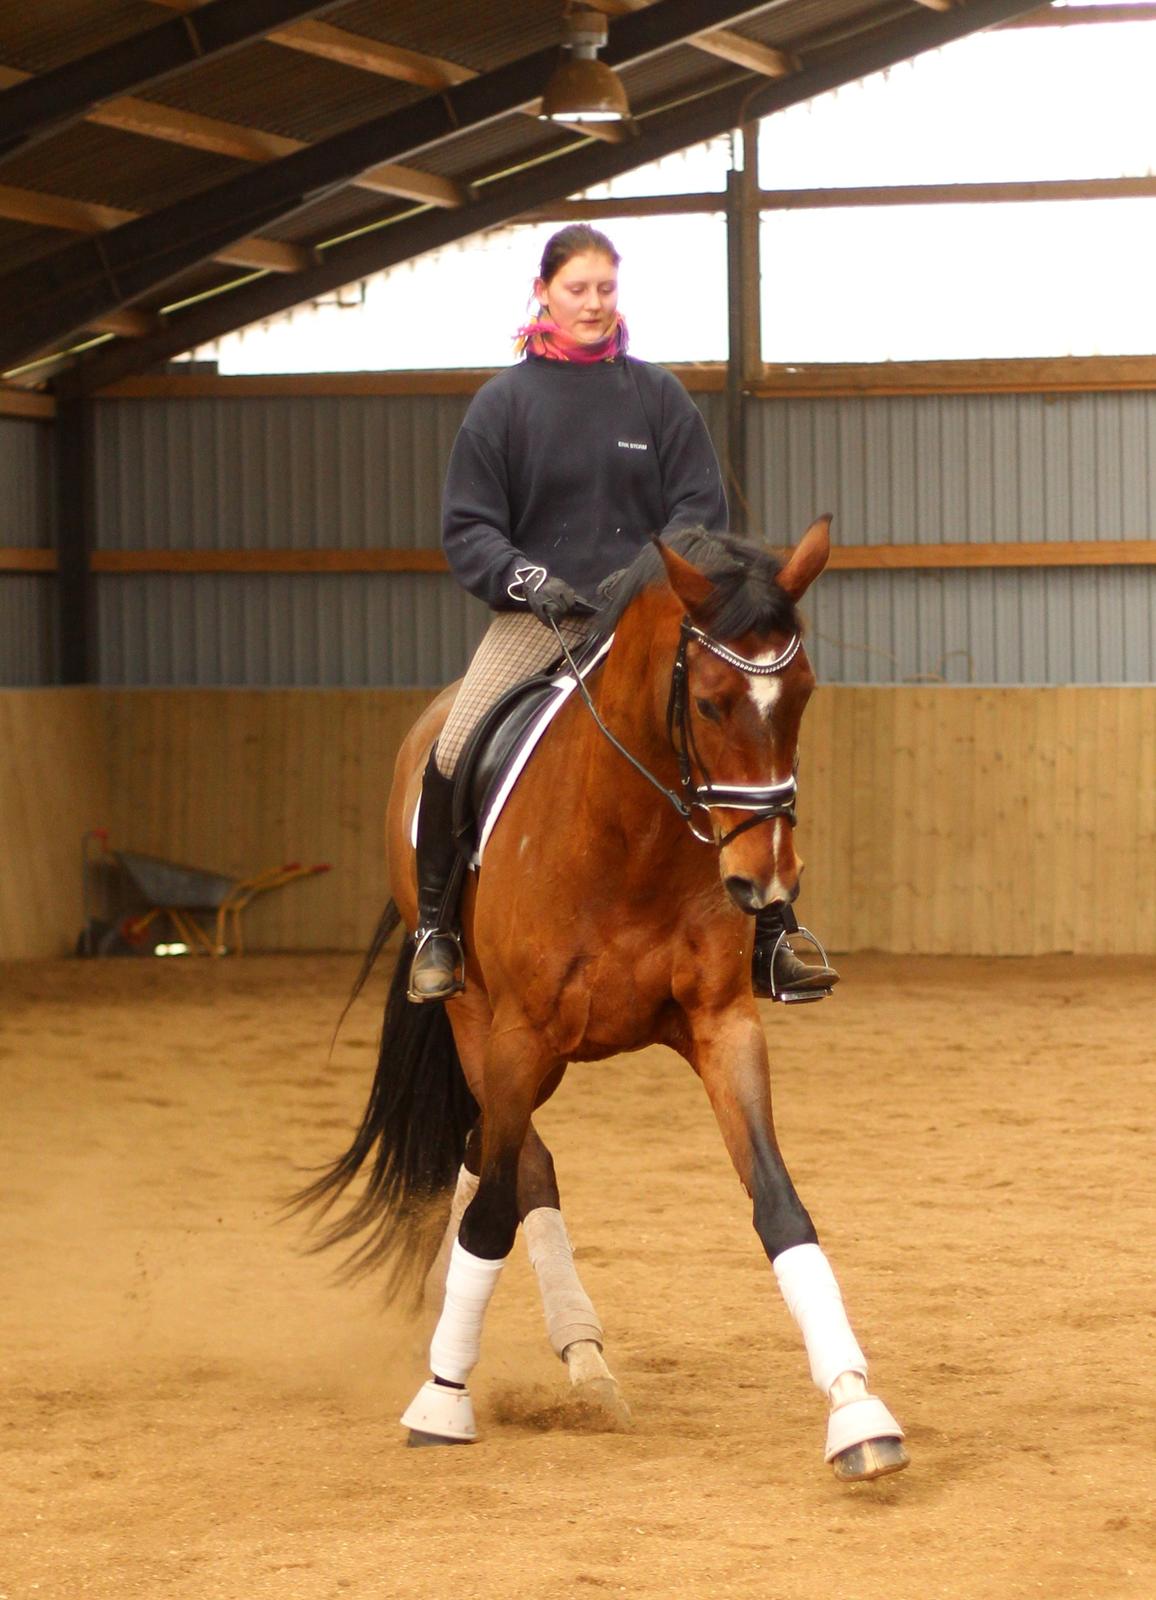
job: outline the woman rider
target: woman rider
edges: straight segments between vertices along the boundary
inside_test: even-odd
[[[454,576],[496,613],[473,658],[424,773],[417,841],[419,924],[408,997],[413,1001],[445,1000],[464,986],[455,908],[443,904],[456,852],[451,830],[453,777],[462,749],[479,720],[507,689],[547,667],[559,655],[552,620],[571,650],[584,638],[601,583],[633,560],[655,532],[693,526],[725,530],[728,512],[719,465],[702,417],[679,382],[663,368],[626,356],[626,327],[617,308],[619,255],[606,235],[582,223],[560,229],[547,242],[533,290],[540,310],[519,336],[524,359],[487,382],[471,402],[452,450],[443,499],[443,542]],[[805,966],[783,940],[774,959],[774,988],[770,961],[781,932],[795,926],[789,908],[779,904],[756,913],[755,992],[825,991],[838,977],[830,968]]]

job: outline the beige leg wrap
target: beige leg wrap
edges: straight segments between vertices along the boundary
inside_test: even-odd
[[[547,1327],[552,1346],[560,1358],[564,1358],[567,1347],[579,1341],[593,1341],[601,1349],[604,1337],[600,1319],[576,1272],[572,1249],[560,1210],[541,1206],[528,1213],[522,1224],[531,1263],[538,1280]]]
[[[440,1312],[443,1303],[447,1276],[453,1244],[457,1239],[464,1212],[476,1194],[480,1179],[461,1165],[445,1233],[435,1259],[428,1272],[424,1286],[424,1302],[431,1311]]]

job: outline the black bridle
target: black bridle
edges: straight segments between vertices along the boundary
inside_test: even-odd
[[[752,661],[735,653],[684,618],[681,625],[679,645],[672,671],[666,718],[668,736],[678,761],[681,794],[667,788],[618,740],[601,719],[563,637],[552,619],[551,625],[583,699],[601,732],[641,775],[668,800],[698,840],[725,848],[736,836],[768,820],[782,817],[795,826],[797,789],[796,775],[771,785],[714,783],[696,743],[690,719],[687,674],[687,651],[691,640],[737,670],[757,676],[772,676],[784,671],[801,648],[801,635],[795,634],[782,653],[768,661]],[[714,809],[744,810],[753,813],[719,840],[712,829],[704,833],[695,823],[694,812]],[[697,764],[704,782],[694,783],[693,764]]]

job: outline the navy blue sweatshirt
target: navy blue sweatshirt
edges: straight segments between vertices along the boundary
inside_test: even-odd
[[[703,418],[678,380],[662,368],[628,357],[585,365],[530,356],[488,381],[472,400],[452,450],[443,497],[443,542],[452,571],[466,589],[496,610],[521,609],[507,592],[519,565],[538,564],[592,600],[602,578],[631,562],[653,533],[696,524],[716,532],[727,528],[727,506],[718,462]]]

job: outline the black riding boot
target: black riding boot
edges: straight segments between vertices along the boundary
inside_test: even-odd
[[[453,779],[445,777],[436,766],[435,754],[431,753],[423,777],[417,834],[416,860],[418,883],[418,928],[407,996],[411,1002],[442,1001],[464,989],[464,961],[457,921],[457,910],[463,872],[462,863],[452,832]]]
[[[781,1000],[785,1002],[816,1000],[827,997],[840,975],[828,965],[807,965],[795,953],[786,936],[800,931],[792,909],[788,903],[780,900],[755,913],[756,933],[752,967],[753,990],[757,996]]]

